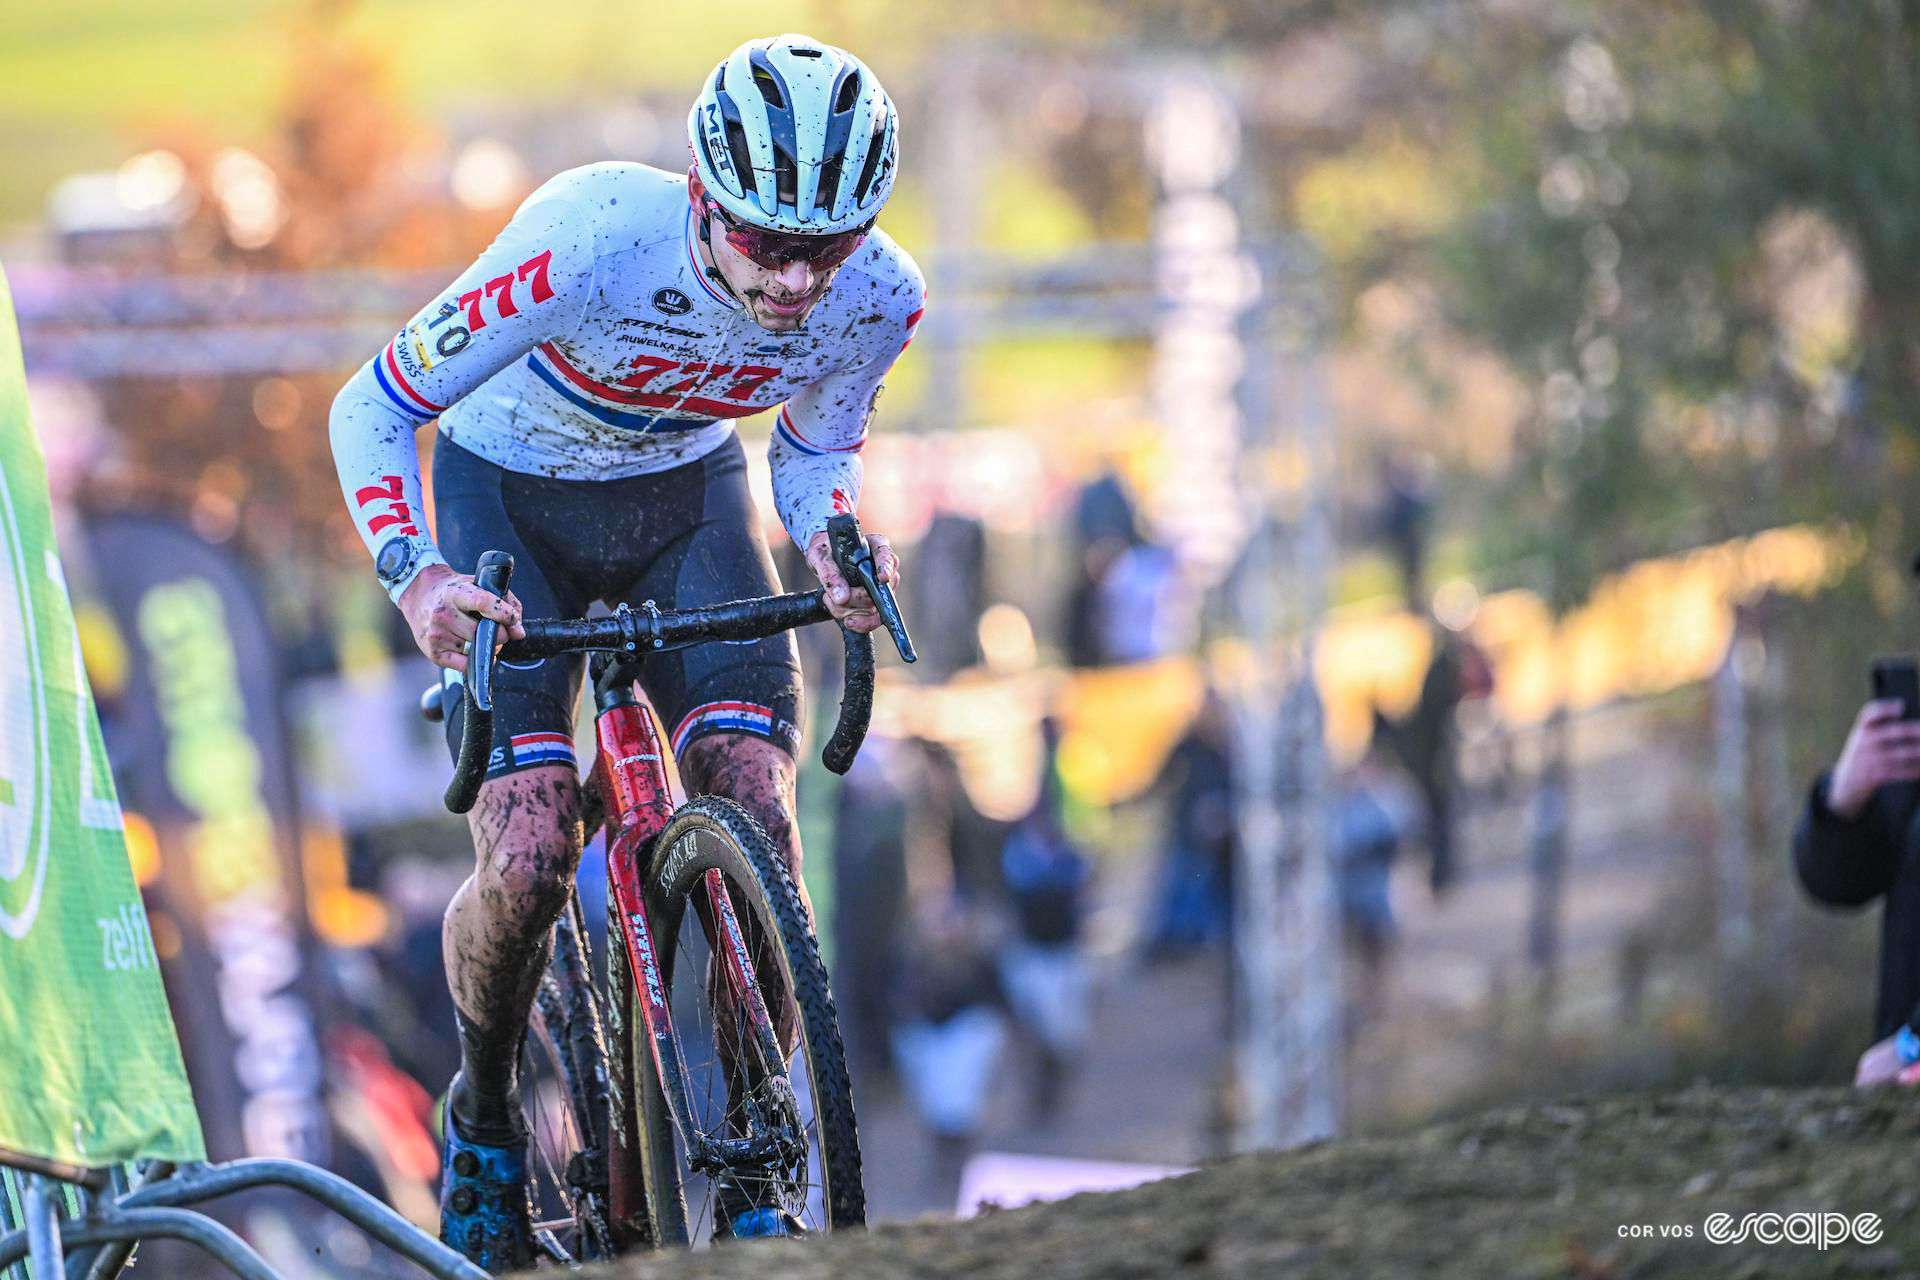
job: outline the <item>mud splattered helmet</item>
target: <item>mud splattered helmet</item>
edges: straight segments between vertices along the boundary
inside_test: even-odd
[[[897,117],[892,103],[873,72],[850,53],[801,35],[790,34],[744,43],[713,70],[689,116],[689,138],[697,174],[709,194],[734,223],[789,235],[835,235],[867,226],[891,193],[897,162]]]

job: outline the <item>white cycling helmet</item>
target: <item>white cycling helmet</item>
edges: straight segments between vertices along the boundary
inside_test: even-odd
[[[737,222],[766,230],[799,235],[843,233],[871,222],[890,194],[897,161],[895,108],[873,72],[848,52],[801,35],[789,34],[742,44],[710,74],[689,116],[689,139],[698,176],[714,200]]]

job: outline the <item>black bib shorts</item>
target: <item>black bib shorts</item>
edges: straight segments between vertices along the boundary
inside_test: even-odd
[[[604,481],[557,479],[508,471],[441,436],[436,439],[433,463],[436,530],[441,551],[455,570],[471,574],[484,550],[501,549],[515,558],[511,587],[527,618],[584,617],[591,603],[692,607],[776,594],[780,589],[748,488],[743,449],[737,436],[698,460],[664,472]],[[802,692],[795,646],[790,633],[748,643],[709,643],[649,656],[643,661],[641,684],[668,732],[674,755],[709,733],[746,733],[772,742],[797,756]],[[494,738],[486,777],[497,777],[539,764],[574,763],[573,730],[586,656],[565,655],[526,665],[496,662]],[[457,760],[464,699],[456,699],[446,721],[449,749]],[[447,670],[442,680],[456,684],[462,677]]]

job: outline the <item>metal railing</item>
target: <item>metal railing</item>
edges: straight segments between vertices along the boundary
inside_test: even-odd
[[[485,1272],[366,1192],[317,1167],[285,1159],[244,1159],[221,1164],[152,1162],[143,1167],[138,1182],[130,1186],[109,1170],[75,1170],[5,1153],[0,1161],[27,1174],[22,1200],[24,1225],[0,1237],[0,1276],[24,1260],[31,1261],[35,1280],[113,1280],[127,1264],[138,1240],[158,1238],[178,1239],[206,1251],[242,1280],[279,1280],[278,1274],[248,1243],[215,1219],[185,1206],[270,1185],[290,1189],[317,1201],[438,1280],[484,1280]],[[68,1214],[62,1184],[78,1192],[79,1213]]]

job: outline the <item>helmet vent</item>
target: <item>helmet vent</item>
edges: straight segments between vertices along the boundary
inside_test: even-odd
[[[877,121],[860,176],[854,188],[853,197],[856,206],[863,205],[870,191],[882,157],[885,126],[883,121]]]
[[[861,79],[857,71],[846,77],[836,98],[833,109],[835,113],[846,112],[852,108],[859,94]]]
[[[776,146],[774,173],[776,202],[785,205],[793,205],[797,199],[797,187],[798,167],[793,156],[782,147]]]
[[[822,51],[816,49],[800,48],[793,48],[786,51],[793,57],[819,58],[823,56]]]
[[[753,73],[753,79],[756,86],[774,109],[783,111],[787,105],[780,85],[776,78],[764,68],[756,67]]]
[[[746,191],[753,194],[757,190],[750,152],[744,127],[738,120],[728,119],[726,125],[728,147],[737,174]]]

